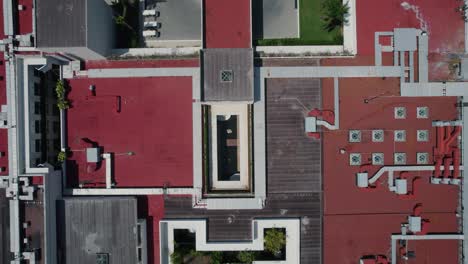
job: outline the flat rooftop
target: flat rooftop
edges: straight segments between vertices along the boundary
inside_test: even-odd
[[[239,0],[235,1],[227,0],[204,0],[204,42],[205,48],[252,48],[251,0]]]
[[[192,140],[192,79],[188,77],[160,77],[156,78],[117,78],[93,79],[83,78],[70,80],[71,91],[68,96],[73,106],[67,111],[68,119],[67,125],[68,133],[68,142],[72,155],[69,161],[69,184],[76,187],[81,183],[87,186],[103,186],[105,182],[105,164],[96,168],[87,163],[85,149],[91,146],[86,141],[91,141],[102,147],[104,153],[114,153],[113,175],[116,187],[133,187],[192,186],[193,175]],[[95,86],[96,95],[92,96],[89,89],[90,84]],[[116,108],[117,100],[120,100],[120,113]]]
[[[136,263],[137,259],[137,199],[129,197],[82,197],[78,198],[68,198],[58,201],[58,212],[59,242],[63,251],[59,252],[61,253],[65,264],[95,264],[98,253],[108,254],[109,259],[109,263],[121,264]]]

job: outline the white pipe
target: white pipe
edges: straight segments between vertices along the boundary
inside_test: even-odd
[[[391,260],[392,264],[397,264],[397,255],[396,244],[398,240],[464,240],[464,235],[458,234],[432,234],[430,235],[392,235],[391,238],[391,251],[392,249],[391,256]]]
[[[418,165],[414,166],[385,166],[379,169],[380,170],[369,179],[369,184],[372,184],[376,182],[384,173],[389,172],[394,173],[392,172],[403,171],[434,171],[436,166],[432,165]],[[439,167],[441,171],[445,170],[445,168],[443,165]],[[454,170],[454,165],[450,166],[450,170]],[[460,166],[460,170],[464,170],[464,166]]]
[[[106,166],[106,188],[108,189],[112,188],[112,155],[109,153],[104,153],[103,156],[104,160],[105,158]]]
[[[113,188],[109,189],[103,188],[96,188],[66,189],[64,192],[65,195],[71,195],[84,196],[88,195],[93,196],[105,196],[128,195],[161,195],[165,194],[172,195],[192,195],[196,193],[194,188],[186,188],[180,187],[178,188]]]

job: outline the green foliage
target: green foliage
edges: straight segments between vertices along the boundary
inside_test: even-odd
[[[273,229],[275,228],[266,230],[264,239],[265,243],[265,250],[271,252],[269,253],[275,254],[283,249],[286,243],[286,239],[284,231],[283,233],[280,229]]]
[[[174,243],[174,251],[170,256],[171,264],[183,264],[184,257],[187,253],[191,253],[184,247],[183,247],[176,243]]]
[[[115,16],[114,19],[116,24],[119,25],[123,25],[127,22],[125,22],[125,17],[121,15],[117,15],[119,16]]]
[[[249,264],[255,261],[256,256],[255,252],[247,251],[242,251],[238,253],[237,257],[239,261],[245,264]]]
[[[342,28],[344,24],[348,23],[349,7],[348,3],[343,4],[342,0],[325,0],[322,5],[323,13],[324,15],[323,20],[325,24],[323,28],[329,32],[339,28]]]
[[[55,91],[56,89],[57,101],[57,106],[60,110],[64,110],[69,108],[70,106],[69,102],[66,98],[66,92],[65,84],[63,80],[59,80],[58,82],[57,80]]]
[[[57,161],[61,163],[65,161],[67,158],[68,157],[67,152],[63,151],[62,151],[58,153],[57,157]]]
[[[211,264],[222,264],[223,262],[223,252],[217,251],[213,251],[215,252],[210,252],[209,257],[210,255]]]

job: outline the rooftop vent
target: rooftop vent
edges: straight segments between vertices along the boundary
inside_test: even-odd
[[[220,74],[220,78],[221,82],[225,83],[228,82],[232,82],[233,80],[233,71],[231,70],[222,70]]]
[[[105,253],[97,253],[96,256],[96,264],[109,264],[109,254]]]

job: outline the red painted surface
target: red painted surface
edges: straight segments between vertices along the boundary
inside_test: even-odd
[[[239,0],[235,1],[229,0],[204,0],[205,20],[205,27],[204,31],[205,37],[205,48],[249,48],[252,46],[251,31],[251,0]]]
[[[8,175],[8,133],[6,129],[0,129],[0,152],[4,152],[5,155],[2,157],[0,157],[0,167],[5,167],[6,171],[0,173],[0,175]],[[6,104],[6,90],[5,63],[3,54],[1,51],[0,56],[0,105]],[[0,39],[5,39],[4,30],[3,9],[3,5],[0,3]]]
[[[19,23],[18,24],[18,28],[19,34],[26,34],[33,33],[33,1],[31,0],[18,0],[18,4],[24,6],[24,10],[18,11],[18,19]],[[14,4],[13,7],[15,7]]]
[[[421,24],[418,20],[414,11],[404,9],[401,4],[404,1],[396,0],[387,0],[383,1],[367,0],[359,0],[357,3],[357,19],[358,53],[361,55],[372,55],[374,52],[374,33],[377,31],[391,31],[395,28],[400,27],[408,27],[421,28]],[[427,24],[430,41],[429,48],[431,52],[436,52],[440,53],[446,51],[452,52],[463,51],[464,45],[464,22],[459,14],[455,10],[460,1],[420,0],[407,0],[406,2],[418,8],[422,18]]]
[[[329,215],[324,217],[324,264],[356,264],[360,258],[367,255],[379,255],[381,254],[389,256],[390,251],[391,233],[400,233],[400,224],[406,222],[408,214],[386,214],[382,215],[372,214],[370,215]],[[458,241],[409,241],[407,250],[415,252],[416,258],[408,261],[400,261],[397,263],[426,264],[458,264]],[[445,213],[423,213],[423,216],[431,221],[429,232],[457,232],[458,225],[456,217],[454,213],[449,214]]]
[[[199,59],[195,59],[173,60],[165,59],[163,60],[102,60],[86,61],[84,65],[85,69],[89,69],[122,68],[160,68],[165,67],[169,68],[176,67],[199,67]]]
[[[464,23],[460,14],[455,11],[461,1],[419,0],[407,0],[406,2],[418,8],[420,15],[427,25],[429,36],[429,78],[432,80],[443,80],[449,78],[451,75],[449,68],[450,60],[450,54],[457,53],[463,53],[464,49]],[[357,46],[359,55],[374,55],[374,34],[378,31],[391,31],[395,28],[402,27],[406,27],[421,28],[421,22],[417,19],[414,11],[404,9],[401,4],[404,1],[398,0],[387,0],[383,1],[367,0],[358,0],[357,5]]]
[[[138,197],[138,217],[141,219],[146,219],[147,228],[148,254],[148,263],[153,264],[160,264],[159,221],[164,218],[164,214],[165,210],[164,205],[164,197],[161,195],[155,195],[153,196],[142,196]]]
[[[434,120],[452,120],[457,118],[456,98],[441,97],[425,98],[407,98],[395,97],[398,93],[399,79],[362,78],[340,79],[340,131],[324,131],[323,136],[323,161],[325,210],[326,214],[392,213],[401,212],[410,212],[414,201],[398,199],[396,194],[389,192],[385,175],[376,183],[377,187],[372,193],[364,192],[356,187],[355,180],[355,175],[359,170],[359,166],[349,166],[349,153],[362,153],[363,164],[369,163],[372,152],[384,152],[385,164],[393,164],[393,152],[407,152],[407,164],[416,164],[416,152],[432,152],[436,144],[436,130],[430,123]],[[455,211],[457,203],[458,187],[454,186],[438,186],[429,184],[429,178],[433,172],[408,173],[409,183],[416,177],[421,177],[415,199],[424,204],[426,210],[443,211]],[[333,81],[325,78],[322,83],[323,87],[323,109],[333,109]],[[362,129],[362,143],[348,143],[348,133],[350,129]],[[372,143],[371,138],[371,129],[385,129],[385,140],[381,143]],[[416,119],[416,110],[417,106],[429,106],[430,119]],[[395,106],[405,106],[407,110],[407,118],[402,120],[394,120],[394,110]],[[393,130],[406,129],[406,142],[398,143],[393,140]],[[416,136],[417,130],[429,130],[429,142],[416,142]],[[369,173],[372,175],[381,167],[377,166],[370,166]],[[340,154],[340,149],[346,149],[346,154]],[[368,104],[364,103],[364,99],[371,99]],[[434,162],[430,157],[430,163]]]
[[[87,164],[85,150],[90,145],[82,141],[83,137],[93,141],[104,148],[104,152],[114,153],[114,178],[118,187],[192,186],[193,171],[192,150],[192,82],[191,77],[162,77],[160,78],[124,78],[102,79],[74,79],[70,81],[71,90],[69,96],[72,106],[68,111],[68,143],[73,153],[70,164],[71,184],[85,181],[100,185],[105,184],[105,163],[94,171],[92,164]],[[121,99],[121,113],[116,112],[116,99],[119,95]],[[92,96],[88,87],[92,84],[96,86],[96,96]],[[127,155],[128,152],[135,152],[132,156]]]

